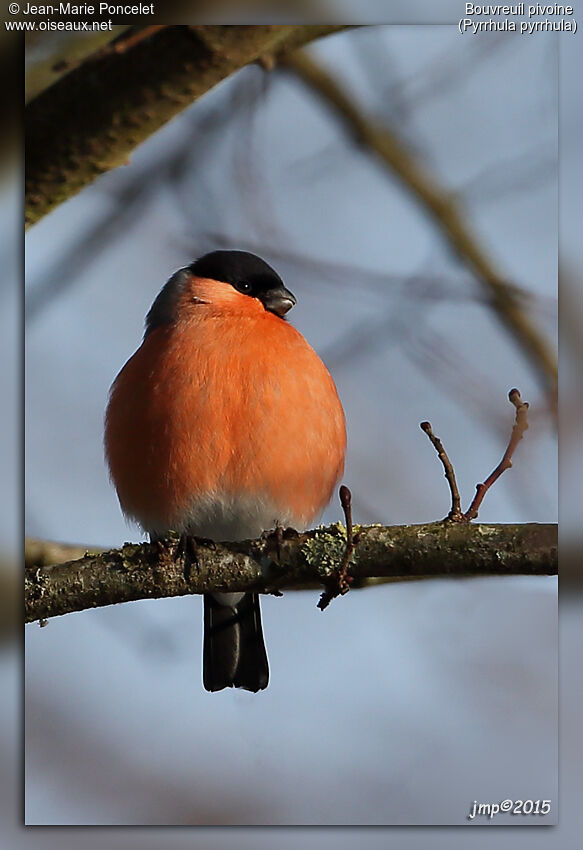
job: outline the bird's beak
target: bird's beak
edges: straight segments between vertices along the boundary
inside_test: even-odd
[[[296,303],[296,298],[284,285],[271,289],[262,294],[261,300],[266,310],[272,312],[281,317],[283,317]]]

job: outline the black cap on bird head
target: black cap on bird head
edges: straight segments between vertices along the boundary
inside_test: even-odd
[[[243,294],[260,300],[266,309],[282,318],[296,303],[295,297],[285,286],[281,278],[271,266],[259,257],[249,252],[234,250],[217,250],[204,255],[185,268],[179,270],[168,281],[155,300],[146,318],[146,335],[159,326],[173,322],[176,317],[176,308],[182,293],[191,275],[206,278],[229,284]]]

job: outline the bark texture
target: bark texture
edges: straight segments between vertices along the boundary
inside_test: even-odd
[[[250,591],[270,593],[293,589],[326,587],[343,561],[346,545],[346,531],[343,525],[336,524],[300,534],[290,529],[285,531],[280,541],[273,535],[258,540],[224,544],[198,543],[197,563],[187,569],[182,558],[175,558],[173,542],[164,548],[151,544],[125,544],[122,549],[87,555],[78,560],[52,565],[35,562],[34,556],[28,559],[25,580],[25,618],[27,622],[91,608],[142,599],[179,596],[216,591]],[[553,575],[557,573],[557,526],[551,524],[497,525],[439,522],[423,525],[395,526],[355,526],[357,541],[348,568],[352,588],[380,581],[454,577],[532,575]]]

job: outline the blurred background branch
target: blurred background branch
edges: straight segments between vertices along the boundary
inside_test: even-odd
[[[87,33],[59,33],[57,38],[47,38],[47,34],[37,31],[25,34],[26,51],[25,101],[28,102],[83,62],[88,57],[107,44],[130,27],[116,26],[110,30]]]
[[[53,208],[69,198],[102,173],[125,163],[135,147],[216,84],[244,66],[266,56],[272,56],[338,30],[341,26],[177,26],[154,28],[147,38],[135,41],[128,50],[100,50],[97,58],[91,56],[28,103],[25,114],[26,150],[26,223],[33,224]]]
[[[280,57],[280,64],[294,73],[301,79],[338,114],[358,144],[375,155],[400,178],[409,190],[417,196],[453,249],[476,276],[486,291],[491,308],[510,332],[532,365],[548,395],[550,407],[555,411],[558,379],[557,359],[548,342],[530,321],[520,302],[520,298],[514,286],[504,278],[480,244],[479,240],[465,220],[459,204],[447,190],[441,186],[429,171],[388,126],[370,119],[331,74],[303,50]]]
[[[52,541],[48,541],[27,537],[25,543],[25,567],[36,567],[52,565],[67,561],[71,561],[83,558],[89,551],[94,552],[102,551],[99,547],[84,547],[76,545]]]

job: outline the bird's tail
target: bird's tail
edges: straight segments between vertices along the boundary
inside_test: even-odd
[[[262,630],[259,598],[258,594],[247,593],[237,600],[226,594],[204,594],[203,684],[207,691],[217,691],[227,687],[237,687],[256,692],[267,687],[269,675],[268,664]]]

